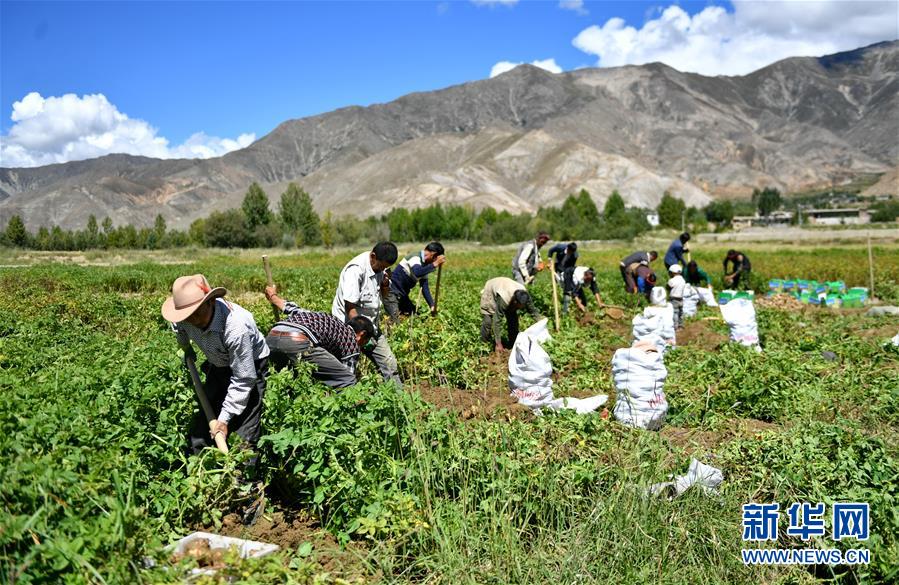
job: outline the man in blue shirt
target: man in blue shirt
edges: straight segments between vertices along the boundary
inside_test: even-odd
[[[687,263],[683,255],[689,251],[684,246],[691,238],[690,233],[684,232],[676,239],[670,245],[664,257],[664,263],[667,269],[676,264],[682,265],[681,267],[686,266]]]
[[[384,305],[392,323],[398,323],[400,314],[409,315],[415,313],[415,304],[410,298],[410,294],[416,284],[420,284],[423,297],[431,309],[431,313],[435,314],[436,308],[429,288],[428,275],[445,262],[445,249],[439,242],[431,242],[422,251],[405,257],[391,274],[389,291],[384,300]]]

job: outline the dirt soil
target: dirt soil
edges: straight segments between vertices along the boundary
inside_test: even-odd
[[[228,536],[276,544],[286,551],[294,550],[306,541],[313,545],[312,560],[318,563],[323,571],[338,575],[349,580],[370,575],[365,569],[362,559],[366,553],[363,543],[352,542],[345,548],[341,548],[333,536],[320,527],[316,520],[306,515],[283,511],[262,515],[253,526],[245,526],[237,513],[224,516],[221,529],[205,528],[201,530]]]
[[[725,334],[714,331],[711,327],[708,321],[688,319],[684,322],[684,327],[676,332],[677,345],[684,347],[696,347],[704,350],[715,351],[728,342],[728,338]]]

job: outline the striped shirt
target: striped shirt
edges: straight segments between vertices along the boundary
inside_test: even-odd
[[[360,353],[360,349],[353,329],[339,319],[327,313],[310,311],[300,307],[291,301],[287,301],[283,310],[287,318],[276,324],[275,329],[294,328],[299,330],[307,336],[313,345],[323,348],[348,367],[354,369]]]
[[[237,304],[218,298],[214,305],[214,314],[207,329],[201,329],[185,321],[173,325],[181,342],[193,341],[202,351],[212,365],[218,367],[227,367],[231,369],[231,379],[218,420],[226,424],[234,417],[243,413],[249,400],[251,390],[257,378],[256,361],[269,356],[269,349],[258,329],[251,313]]]

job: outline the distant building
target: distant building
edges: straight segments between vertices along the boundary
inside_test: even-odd
[[[868,210],[859,208],[841,208],[839,209],[811,209],[803,211],[803,215],[809,224],[816,225],[834,225],[857,224],[866,224],[870,223],[870,213]]]
[[[656,212],[651,212],[646,214],[646,219],[650,226],[654,228],[660,226],[659,214]]]
[[[761,216],[757,214],[752,216],[735,216],[732,221],[732,225],[735,230],[739,230],[751,227],[783,227],[791,225],[794,216],[793,212],[787,211],[777,211],[765,216]]]

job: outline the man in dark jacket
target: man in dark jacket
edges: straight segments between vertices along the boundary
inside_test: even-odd
[[[577,251],[577,244],[572,242],[567,244],[563,243],[559,243],[551,247],[546,254],[554,259],[554,269],[558,280],[562,281],[562,276],[565,270],[576,266],[579,255]]]
[[[691,238],[689,233],[685,232],[672,242],[667,251],[664,258],[664,262],[666,269],[670,269],[671,266],[677,264],[681,265],[681,267],[686,266],[687,263],[684,256],[688,251],[684,246]]]
[[[392,323],[398,322],[400,314],[409,315],[415,313],[415,304],[410,297],[411,291],[418,283],[421,287],[422,295],[434,315],[435,305],[429,287],[428,275],[445,262],[445,251],[443,245],[438,242],[431,242],[422,251],[405,257],[391,273],[389,292],[384,299],[384,305]]]

